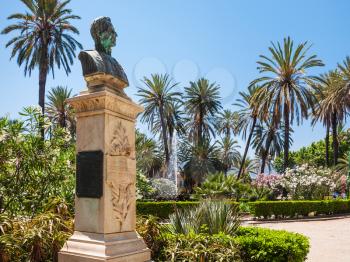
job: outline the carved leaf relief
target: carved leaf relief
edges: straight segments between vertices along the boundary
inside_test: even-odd
[[[126,131],[126,130],[124,126],[123,127],[121,122],[118,122],[113,133],[112,138],[110,143],[110,147],[109,154],[112,156],[130,156],[131,154],[131,148]]]
[[[128,183],[120,184],[117,185],[112,182],[109,182],[112,192],[112,198],[113,212],[114,210],[116,220],[120,223],[121,227],[126,218],[128,214],[130,207],[131,204],[133,200],[132,185],[132,183]]]

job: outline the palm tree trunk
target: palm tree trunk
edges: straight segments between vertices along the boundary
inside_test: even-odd
[[[338,150],[339,146],[337,132],[337,113],[335,112],[333,112],[332,117],[332,129],[333,147],[333,164],[334,166],[337,165],[338,161]]]
[[[197,139],[198,139],[197,141],[198,145],[202,145],[203,139],[203,117],[204,119],[203,115],[204,115],[201,107],[199,113],[198,126],[199,124],[198,128]]]
[[[330,163],[329,162],[329,135],[330,129],[329,124],[327,124],[326,129],[325,148],[326,146],[325,158],[326,166],[328,167]]]
[[[270,127],[268,135],[262,157],[261,169],[260,172],[263,173],[264,173],[265,168],[266,164],[266,162],[268,155],[269,149],[273,140],[274,130],[272,127]]]
[[[286,102],[284,105],[284,129],[284,160],[283,171],[285,171],[289,166],[289,133],[290,129],[289,122],[289,108]]]
[[[164,116],[163,105],[160,105],[159,109],[161,125],[162,127],[162,133],[164,148],[166,164],[165,170],[167,170],[169,163],[170,158],[169,155],[168,142],[166,128],[165,120]]]
[[[44,117],[45,111],[45,90],[47,77],[48,69],[48,60],[47,47],[44,46],[42,52],[42,56],[40,60],[41,60],[39,66],[39,98],[38,103],[41,108],[42,113],[42,117]],[[42,139],[44,140],[45,132],[43,124],[44,123],[40,123],[40,130]]]
[[[254,132],[257,119],[256,115],[253,119],[252,127],[251,128],[246,145],[245,150],[243,155],[242,160],[239,171],[237,176],[237,180],[239,179],[242,174],[242,172],[246,158],[250,144],[252,138],[253,132]]]

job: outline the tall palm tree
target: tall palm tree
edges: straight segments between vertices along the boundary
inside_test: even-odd
[[[239,156],[239,151],[237,150],[239,146],[236,141],[229,137],[230,136],[225,136],[218,141],[218,145],[219,149],[218,152],[218,157],[221,163],[224,174],[227,175],[227,173],[232,167],[234,162]]]
[[[261,157],[260,173],[264,173],[267,162],[269,158],[272,159],[277,156],[282,152],[283,146],[283,125],[281,128],[277,128],[275,124],[270,119],[266,119],[268,120],[260,121],[256,128],[254,132],[252,144],[256,151],[255,153]]]
[[[236,134],[238,130],[237,129],[238,122],[239,120],[239,116],[237,112],[233,112],[229,110],[225,109],[226,110],[221,111],[218,116],[216,120],[216,127],[218,134],[222,134],[226,137],[230,137],[231,133]]]
[[[150,177],[154,177],[158,173],[159,173],[162,167],[163,155],[160,149],[157,144],[153,139],[149,138],[138,130],[136,130],[136,137],[135,141],[137,169],[142,171]]]
[[[168,125],[167,120],[167,116],[169,119],[169,114],[174,111],[174,103],[180,102],[181,93],[172,91],[177,86],[177,82],[175,84],[168,74],[152,74],[150,78],[144,77],[143,82],[146,86],[143,88],[139,87],[137,93],[141,98],[140,102],[145,108],[141,118],[141,122],[147,123],[150,129],[154,132],[160,131],[160,134],[163,141],[164,152],[165,156],[165,163],[166,167],[168,167],[170,159],[168,140],[169,131],[167,128]],[[160,130],[158,127],[157,123],[160,123]]]
[[[325,146],[325,161],[326,167],[330,165],[329,147],[330,141],[330,129],[332,122],[332,108],[328,106],[325,100],[327,96],[331,95],[330,91],[332,83],[332,78],[334,78],[330,76],[334,73],[330,72],[326,74],[322,74],[319,78],[319,83],[317,83],[316,96],[317,103],[316,104],[315,110],[313,114],[312,125],[314,126],[319,120],[326,127]]]
[[[191,143],[186,139],[181,143],[180,148],[180,152],[179,159],[182,164],[183,162],[183,169],[185,176],[186,183],[191,191],[192,191],[193,186],[200,186],[208,174],[216,172],[221,166],[218,156],[218,149],[216,143],[211,143],[209,139],[205,139],[201,144],[195,144]]]
[[[67,103],[67,99],[71,97],[72,89],[68,89],[67,87],[58,86],[52,88],[49,92],[47,98],[48,101],[46,105],[47,111],[46,113],[53,124],[62,128],[68,128],[73,136],[75,133],[76,122],[73,108]]]
[[[250,182],[251,178],[251,175],[255,175],[258,173],[259,161],[256,159],[252,159],[248,157],[246,157],[245,161],[242,161],[242,157],[243,157],[240,153],[233,164],[233,169],[236,171],[241,170],[241,179],[245,182]],[[243,167],[242,165],[243,162]]]
[[[337,69],[326,74],[321,75],[320,79],[322,87],[322,97],[318,107],[316,113],[315,117],[326,125],[332,127],[333,153],[333,163],[335,166],[338,162],[339,152],[338,129],[339,125],[343,123],[346,117],[350,104],[350,85],[346,84],[343,74],[338,71]],[[327,141],[326,142],[326,148],[327,146]]]
[[[13,46],[11,58],[17,56],[17,62],[19,66],[24,65],[24,73],[30,75],[37,66],[39,70],[39,105],[42,110],[42,115],[44,115],[45,109],[45,90],[47,75],[51,71],[54,77],[54,70],[55,64],[60,69],[62,65],[67,75],[70,71],[70,67],[73,63],[75,55],[75,51],[77,47],[82,49],[82,45],[73,38],[69,33],[79,34],[77,28],[70,24],[70,20],[75,19],[80,19],[80,17],[72,14],[72,10],[66,8],[70,0],[63,1],[55,0],[20,0],[27,8],[26,13],[16,13],[9,16],[8,19],[17,19],[18,21],[14,24],[8,26],[0,33],[7,34],[17,30],[18,35],[11,39],[6,45],[6,47]]]
[[[258,86],[248,86],[248,92],[239,92],[240,98],[233,104],[241,108],[238,112],[239,118],[238,127],[239,131],[243,136],[246,140],[246,144],[244,152],[241,158],[241,162],[240,167],[238,171],[237,179],[239,179],[243,173],[243,167],[244,167],[247,155],[251,142],[256,126],[259,120],[263,117],[266,110],[264,107],[264,104],[253,100],[255,94],[259,88]]]
[[[215,83],[211,83],[206,79],[202,78],[195,82],[190,82],[190,86],[185,88],[185,93],[184,97],[185,101],[185,108],[190,116],[191,121],[189,123],[190,133],[193,138],[194,142],[198,145],[202,144],[210,135],[215,133],[211,125],[214,123],[214,117],[219,111],[222,108],[220,100],[219,91],[220,86]]]
[[[266,99],[270,105],[273,113],[273,119],[275,123],[280,123],[282,118],[284,122],[284,169],[288,168],[289,148],[289,139],[290,127],[295,117],[298,125],[303,118],[307,118],[309,108],[313,109],[314,95],[312,91],[313,82],[316,80],[316,77],[306,74],[308,69],[324,65],[321,60],[317,59],[316,55],[307,56],[310,47],[307,42],[299,44],[294,49],[294,43],[289,37],[284,39],[283,44],[277,43],[277,45],[273,43],[269,49],[271,57],[260,55],[261,61],[257,61],[259,73],[264,73],[264,76],[258,78],[251,83],[253,85],[258,84],[262,86],[256,96],[256,101],[262,101]]]

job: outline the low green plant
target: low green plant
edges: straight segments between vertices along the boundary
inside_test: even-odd
[[[310,247],[308,238],[300,234],[279,230],[274,230],[252,227],[240,227],[235,238],[237,244],[240,246],[242,261],[253,262],[300,262],[305,261]]]
[[[169,218],[170,222],[167,226],[167,229],[174,234],[185,234],[196,233],[194,234],[205,233],[211,235],[220,233],[224,233],[230,235],[234,235],[240,223],[238,208],[222,201],[202,201],[196,208],[177,210]]]
[[[58,252],[72,233],[73,229],[73,220],[62,217],[60,214],[52,213],[44,213],[31,218],[22,217],[12,218],[2,215],[0,219],[0,226],[1,230],[0,237],[0,257],[2,262],[19,261],[30,261],[34,262],[49,261],[58,262]]]
[[[261,217],[268,218],[272,216],[284,218],[287,217],[294,217],[300,215],[306,216],[312,212],[317,215],[318,214],[333,214],[350,213],[350,200],[325,200],[323,201],[264,201],[250,202],[249,205],[251,210],[251,214],[256,217],[260,218]]]
[[[239,248],[234,238],[224,234],[213,235],[201,234],[194,234],[192,233],[187,235],[179,234],[168,234],[164,236],[166,243],[161,252],[156,259],[159,261],[172,261],[170,262],[181,261],[189,262],[195,261],[202,262],[231,261],[241,261]]]
[[[195,191],[197,195],[203,198],[219,199],[228,198],[233,198],[237,200],[243,197],[247,197],[251,191],[250,185],[241,182],[237,180],[235,176],[231,175],[226,175],[223,173],[217,173],[208,175],[207,179],[202,183],[200,187],[195,187]]]
[[[157,256],[159,254],[162,247],[165,243],[161,236],[161,226],[159,222],[159,219],[153,216],[141,216],[137,217],[136,227],[137,231],[142,237],[148,247],[151,251],[151,255],[153,258]]]

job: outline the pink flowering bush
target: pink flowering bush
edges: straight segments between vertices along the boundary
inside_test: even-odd
[[[278,188],[279,182],[282,177],[281,175],[277,174],[273,174],[267,175],[262,173],[257,175],[256,179],[252,182],[252,186],[256,195],[258,199],[267,198],[265,197],[275,198],[279,193],[280,189]]]

